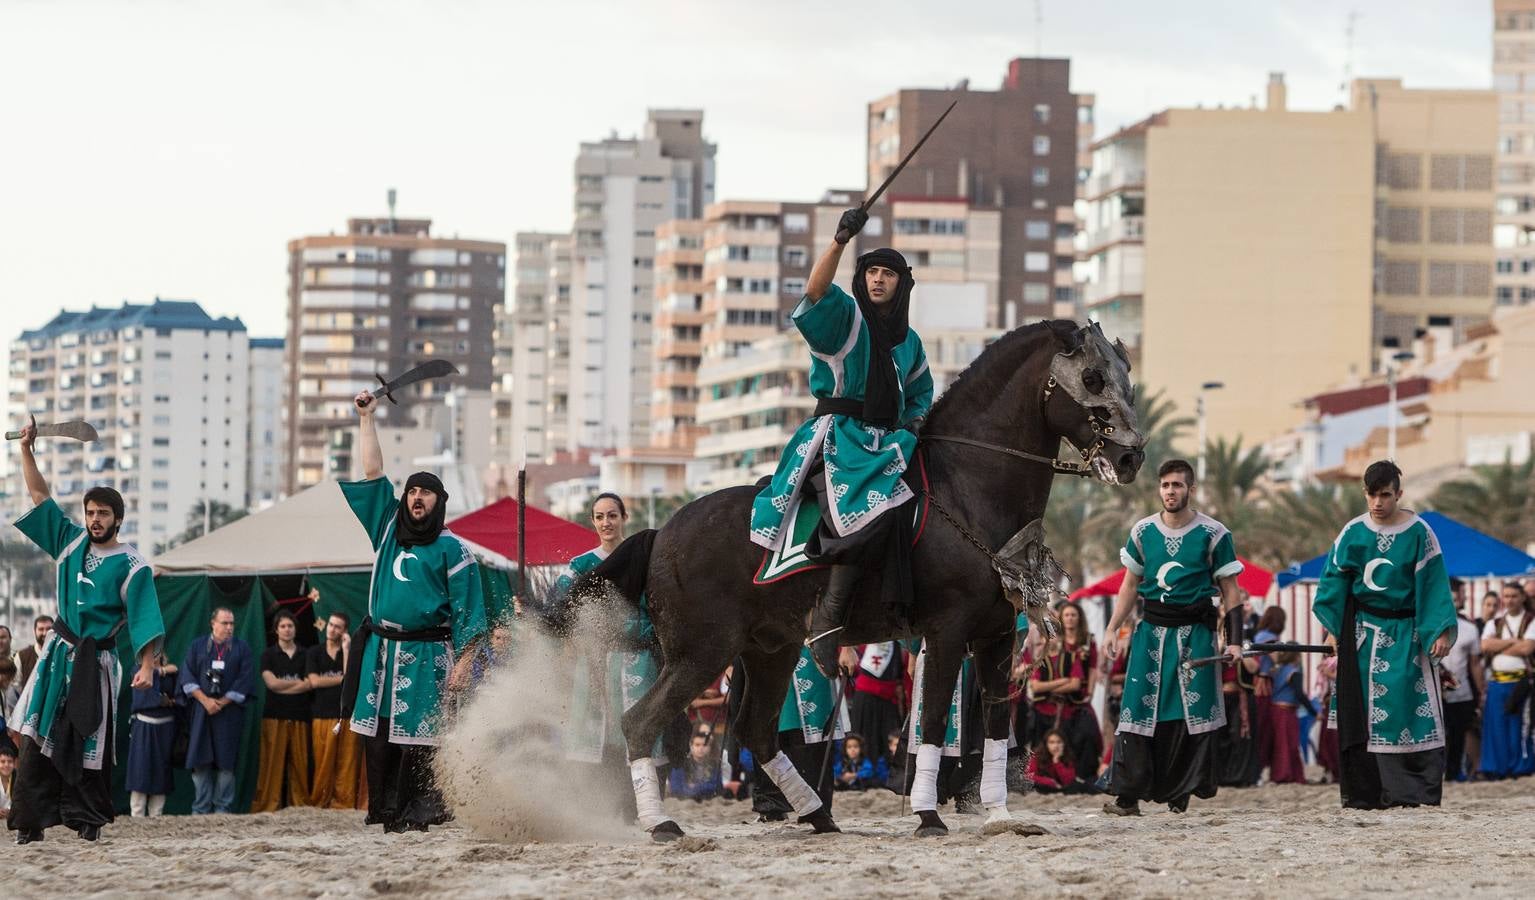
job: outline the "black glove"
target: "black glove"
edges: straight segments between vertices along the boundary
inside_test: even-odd
[[[913,419],[903,427],[915,436],[920,437],[921,430],[925,423],[925,416],[920,416]]]
[[[861,231],[868,221],[868,212],[860,208],[853,208],[845,211],[841,217],[835,239],[837,243],[845,244]]]

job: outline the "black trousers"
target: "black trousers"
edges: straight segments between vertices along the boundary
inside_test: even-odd
[[[778,732],[778,745],[804,780],[814,788],[828,814],[832,811],[833,785],[832,764],[836,760],[828,760],[824,767],[824,777],[817,783],[826,758],[827,742],[806,744],[799,729]],[[793,813],[793,809],[782,792],[767,774],[765,767],[766,760],[753,758],[754,768],[752,775],[752,810],[758,813]]]
[[[419,825],[441,824],[452,820],[444,799],[436,785],[432,764],[437,748],[430,746],[393,744],[388,739],[390,719],[379,719],[377,736],[365,738],[369,804],[366,823],[390,825],[400,823]]]
[[[1460,702],[1445,702],[1443,708],[1447,737],[1445,752],[1446,761],[1445,777],[1452,780],[1458,780],[1465,776],[1465,746],[1466,738],[1474,723],[1478,704],[1474,699]]]
[[[1371,753],[1362,745],[1341,749],[1341,767],[1340,790],[1342,804],[1345,808],[1376,809],[1405,806],[1440,806],[1443,776],[1446,768],[1444,748],[1407,753]]]
[[[1221,786],[1234,787],[1249,787],[1255,784],[1259,767],[1253,720],[1257,718],[1249,694],[1241,690],[1223,695],[1227,724],[1218,734],[1218,781]],[[1249,733],[1246,737],[1242,736],[1242,707],[1245,703],[1249,713]]]
[[[33,737],[23,737],[13,787],[12,804],[7,823],[9,830],[28,831],[44,829],[62,824],[77,831],[88,826],[98,827],[111,823],[114,817],[111,795],[112,764],[110,741],[105,753],[101,770],[84,769],[79,785],[67,784],[51,758],[44,755]]]
[[[1216,746],[1217,731],[1190,735],[1183,720],[1159,721],[1152,736],[1123,733],[1117,734],[1108,793],[1127,801],[1147,800],[1157,803],[1169,803],[1191,795],[1206,799],[1216,796],[1218,782]]]

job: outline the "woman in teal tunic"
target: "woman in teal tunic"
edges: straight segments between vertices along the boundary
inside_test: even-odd
[[[653,637],[653,627],[648,614],[648,600],[642,595],[639,610],[625,621],[620,637],[625,647],[608,652],[602,661],[578,657],[574,674],[570,729],[566,749],[567,759],[603,765],[604,770],[611,770],[618,795],[633,805],[628,757],[621,726],[623,713],[635,704],[655,682],[659,670],[653,653],[648,647]],[[592,506],[592,522],[601,542],[597,547],[574,558],[555,584],[558,600],[565,600],[577,579],[596,568],[623,541],[627,512],[621,497],[612,493],[601,493]],[[666,762],[658,750],[652,755],[662,766]]]
[[[863,210],[845,211],[835,239],[812,270],[805,296],[790,316],[811,349],[810,390],[818,401],[814,414],[790,438],[771,481],[758,495],[751,510],[751,540],[771,551],[780,549],[793,527],[803,488],[814,490],[820,496],[821,524],[810,540],[809,555],[832,565],[829,583],[811,618],[810,645],[815,665],[828,677],[835,670],[838,646],[836,635],[845,627],[848,602],[864,562],[885,561],[897,583],[908,583],[904,568],[911,538],[902,528],[890,528],[885,513],[906,503],[915,495],[901,479],[916,449],[918,423],[932,405],[933,385],[921,339],[907,323],[913,277],[903,255],[886,247],[859,256],[850,295],[831,283],[848,240],[862,229],[868,218]]]

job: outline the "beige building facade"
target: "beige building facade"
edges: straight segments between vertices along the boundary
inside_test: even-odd
[[[1493,0],[1493,85],[1498,97],[1496,240],[1495,298],[1498,306],[1524,305],[1535,301],[1535,0]]]
[[[1370,370],[1375,138],[1369,116],[1360,110],[1304,112],[1287,110],[1282,80],[1274,80],[1266,109],[1173,109],[1146,133],[1144,273],[1140,382],[1150,391],[1162,391],[1185,414],[1192,414],[1204,383],[1224,383],[1205,398],[1209,435],[1259,442],[1293,424],[1295,401]]]

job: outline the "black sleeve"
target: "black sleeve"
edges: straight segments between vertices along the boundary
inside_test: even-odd
[[[1225,616],[1225,628],[1227,644],[1242,647],[1245,639],[1242,607],[1238,606],[1226,611]]]
[[[1304,689],[1302,677],[1299,671],[1295,671],[1290,674],[1288,683],[1295,691],[1299,703],[1305,707],[1309,715],[1314,717],[1318,715],[1317,709]]]

